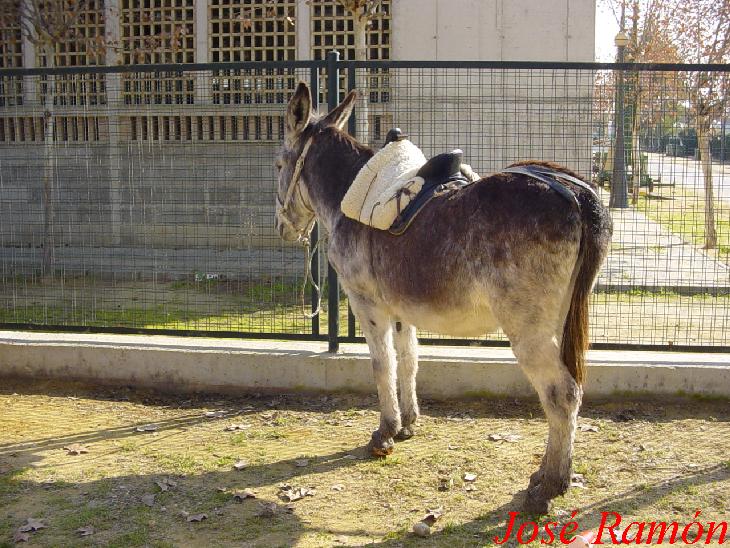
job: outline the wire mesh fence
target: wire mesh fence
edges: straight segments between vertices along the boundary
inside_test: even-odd
[[[275,153],[284,136],[286,100],[299,79],[312,84],[315,99],[326,103],[328,72],[324,61],[292,62],[0,71],[0,321],[5,327],[168,331],[203,334],[323,339],[327,336],[328,314],[340,316],[339,340],[354,340],[360,333],[343,299],[327,304],[321,317],[307,318],[314,298],[309,288],[303,293],[305,255],[299,247],[282,243],[274,229]],[[391,127],[399,126],[428,156],[460,147],[474,170],[484,175],[528,158],[558,162],[599,183],[605,203],[624,195],[625,207],[612,208],[616,234],[597,284],[592,305],[592,340],[595,346],[727,349],[730,322],[730,190],[727,84],[730,67],[509,63],[347,62],[337,64],[337,82],[364,92],[349,130],[376,149]],[[315,257],[317,279],[325,285],[326,259],[322,252]],[[443,339],[423,332],[424,340],[455,343],[473,343]],[[504,344],[504,336],[492,334],[480,342]]]

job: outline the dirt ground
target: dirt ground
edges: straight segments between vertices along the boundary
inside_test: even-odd
[[[546,424],[535,402],[500,400],[424,402],[417,437],[398,444],[394,455],[380,461],[365,458],[364,445],[377,422],[375,397],[355,395],[247,395],[239,397],[170,397],[129,389],[109,390],[66,384],[16,382],[4,383],[0,395],[0,546],[15,546],[14,535],[32,517],[45,527],[28,533],[27,546],[205,546],[491,546],[496,535],[503,535],[510,511],[518,510],[530,473],[537,467],[546,436]],[[685,526],[701,510],[700,522],[727,521],[730,511],[730,406],[727,401],[638,399],[618,402],[584,402],[576,440],[575,471],[582,475],[566,496],[556,500],[550,520],[568,522],[574,509],[581,530],[595,528],[605,511],[619,512],[627,525],[630,521],[676,521]],[[417,538],[410,529],[433,508],[443,509],[428,538]],[[256,498],[235,499],[235,490],[251,489]],[[306,495],[290,504],[281,498],[286,491]],[[489,439],[498,433],[512,441]],[[465,474],[476,474],[475,481],[464,481]]]

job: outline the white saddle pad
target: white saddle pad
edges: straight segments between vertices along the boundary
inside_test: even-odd
[[[342,201],[341,208],[344,214],[348,217],[378,229],[387,230],[393,223],[396,217],[422,188],[424,179],[415,176],[419,168],[427,162],[421,150],[408,140],[401,140],[390,143],[375,154],[359,172]]]

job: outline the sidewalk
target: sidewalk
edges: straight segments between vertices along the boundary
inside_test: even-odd
[[[730,268],[645,216],[632,208],[611,210],[614,226],[611,250],[599,276],[599,287],[609,287],[619,289],[664,289],[686,294],[694,294],[703,293],[705,289],[730,291]]]

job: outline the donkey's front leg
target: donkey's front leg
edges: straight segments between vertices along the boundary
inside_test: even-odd
[[[378,393],[381,415],[379,428],[373,433],[368,448],[372,455],[381,457],[392,453],[394,444],[393,437],[400,431],[401,425],[400,411],[397,398],[396,377],[396,361],[392,338],[392,329],[390,319],[386,313],[380,309],[369,299],[350,296],[350,304],[354,313],[359,321],[370,351],[372,365]]]
[[[405,324],[400,321],[394,321],[393,339],[398,363],[397,369],[400,397],[401,419],[401,428],[396,437],[397,441],[411,438],[414,434],[416,421],[419,415],[419,409],[416,390],[416,377],[418,369],[418,341],[416,335],[416,330],[414,326]]]

